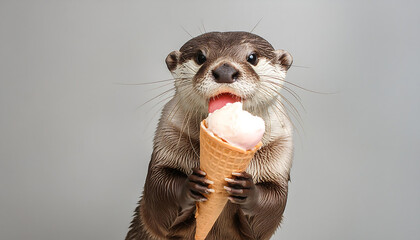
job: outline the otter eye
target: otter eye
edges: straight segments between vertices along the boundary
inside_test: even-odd
[[[197,55],[197,56],[196,60],[199,65],[202,65],[206,60],[206,56],[200,51]]]
[[[250,64],[255,65],[257,64],[257,55],[255,53],[251,53],[253,54],[248,55],[247,60]]]

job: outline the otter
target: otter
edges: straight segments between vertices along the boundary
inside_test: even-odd
[[[227,94],[242,101],[244,109],[264,119],[267,129],[262,140],[263,145],[257,152],[245,172],[233,173],[231,178],[226,179],[226,190],[230,196],[227,204],[206,239],[215,240],[269,239],[280,225],[286,205],[293,153],[292,131],[293,127],[279,92],[282,88],[286,74],[292,63],[292,57],[286,50],[275,50],[271,44],[260,36],[247,32],[210,32],[195,37],[188,41],[177,51],[171,52],[166,59],[166,65],[174,77],[175,93],[173,97],[163,108],[154,139],[154,144],[143,193],[137,207],[125,240],[194,239],[196,201],[206,201],[205,194],[211,194],[210,180],[206,179],[206,173],[199,169],[199,132],[200,122],[208,116],[208,104],[210,100]]]

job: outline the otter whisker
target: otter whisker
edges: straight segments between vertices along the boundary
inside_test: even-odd
[[[298,129],[290,117],[286,112],[290,112],[286,106],[276,97],[275,97],[273,101],[274,101],[278,104],[272,104],[270,107],[275,109],[273,111],[276,116],[278,120],[278,121],[283,122],[283,121],[284,116],[291,125],[292,125],[293,129],[299,130]],[[271,94],[267,89],[263,88],[261,89],[259,89],[267,94]],[[283,119],[279,114],[280,112],[283,116]],[[293,114],[291,115],[295,117]],[[301,124],[298,125],[301,126]],[[281,106],[283,107],[280,107]]]
[[[182,137],[182,133],[184,132],[185,128],[188,123],[189,116],[190,112],[190,109],[188,108],[186,113],[185,114],[182,122],[179,136],[177,144],[178,147],[180,142],[180,141]],[[187,119],[187,122],[184,121]]]
[[[160,107],[154,112],[152,116],[147,122],[144,129],[144,133],[146,130],[147,129],[148,129],[150,125],[153,120],[154,119],[155,119],[157,114],[161,113],[161,112],[164,107],[165,106],[162,106]],[[173,97],[174,96],[170,96],[170,97],[164,99],[166,100]],[[149,112],[152,110],[150,109],[148,112]],[[146,115],[148,115],[147,113]]]
[[[293,95],[293,96],[296,100],[300,101],[302,100],[298,94],[290,88],[287,86],[286,86],[283,84],[270,80],[269,78],[267,79],[264,77],[259,78],[264,82],[267,82],[275,85],[280,88],[284,89],[292,95]]]
[[[186,77],[187,78],[173,78],[161,80],[151,82],[137,83],[119,83],[117,82],[113,84],[120,85],[148,85],[161,83],[168,82],[168,81],[173,82],[178,79],[190,79],[190,78]],[[191,78],[194,76],[194,75],[191,74]]]
[[[192,142],[191,140],[190,127],[188,123],[187,122],[188,129],[187,127],[188,132],[188,136],[191,147],[192,148],[194,153],[198,158],[200,157],[199,154],[197,154],[195,147],[194,147]],[[198,109],[196,109],[196,111],[194,115],[195,116],[197,116]],[[190,118],[188,121],[189,123]],[[191,118],[193,116],[192,114]]]
[[[153,109],[154,108],[162,103],[167,101],[169,99],[173,98],[173,95],[166,97],[162,99],[158,102],[153,105],[149,110],[147,110],[145,115],[150,115],[147,113],[150,113]],[[154,113],[153,115],[147,123],[146,126],[147,129],[148,127],[153,119],[154,119],[159,112],[163,109],[164,105],[163,105],[157,109]]]
[[[148,103],[152,101],[169,93],[172,91],[174,91],[178,88],[177,87],[173,87],[169,89],[168,89],[154,97],[143,103],[138,107],[136,108],[140,108],[142,107]],[[189,83],[182,83],[181,86],[183,85],[187,85]]]
[[[268,83],[276,85],[277,87],[285,90],[293,96],[297,101],[304,111],[305,113],[306,111],[306,109],[303,104],[300,97],[292,90],[289,88],[281,84],[270,81],[268,81]],[[279,91],[278,89],[277,91]]]
[[[308,69],[312,67],[299,65],[291,64],[292,65],[280,64],[283,66],[290,67],[288,68],[292,67],[303,68]]]
[[[136,108],[140,108],[142,107],[148,103],[166,94],[170,93],[170,92],[175,90],[177,88],[173,87],[165,91],[150,99],[143,103],[138,107]]]
[[[287,105],[288,103],[290,107],[291,106],[293,110],[297,113],[300,119],[301,119],[301,117],[298,111],[294,105],[286,98],[280,93],[281,92],[277,90],[277,89],[270,86],[270,89],[277,93],[285,102],[286,100]]]
[[[279,63],[279,65],[284,66],[288,68],[294,67],[303,68],[311,68],[311,67],[299,65],[295,65],[294,63],[290,64],[291,65],[283,64]],[[272,58],[268,61],[267,61],[263,67],[266,67],[266,65],[272,63],[273,60],[277,59],[277,56],[276,56]]]
[[[298,126],[295,125],[293,121],[292,122],[290,117],[287,118],[290,123],[295,131],[296,132],[297,132],[299,136],[301,136],[300,134],[300,130],[301,128],[303,132],[304,130],[303,123],[302,123],[298,121]],[[277,112],[281,110],[278,109],[280,109],[278,105],[276,104],[274,104],[270,107],[277,109],[273,111],[275,112],[274,113],[278,116],[276,117],[279,117],[277,113]],[[274,101],[279,102],[280,102],[280,99],[277,99]],[[294,115],[292,116],[296,118]]]
[[[302,126],[300,121],[301,119],[300,115],[296,109],[297,108],[293,108],[296,110],[296,114],[295,111],[291,111],[284,103],[277,98],[273,98],[273,100],[280,104],[285,111],[289,112],[293,117],[297,119],[300,126]],[[287,113],[278,108],[284,116],[288,117],[287,118],[295,128],[297,128],[296,127],[291,119]],[[267,86],[262,86],[262,90],[266,93],[271,95],[270,90],[272,90],[271,88],[267,89]],[[288,100],[286,99],[281,95],[276,94],[276,96],[286,101]],[[275,105],[277,104],[272,104]]]
[[[297,65],[293,64],[293,63],[289,65],[285,64],[278,63],[282,66],[284,66],[288,68],[292,67],[305,68],[311,68],[307,66]],[[277,56],[276,56],[272,58],[268,61],[265,63],[267,64],[271,63],[273,60],[277,58]]]
[[[168,89],[154,97],[145,102],[141,104],[138,108],[140,108],[148,103],[169,93],[172,91],[176,91],[177,86],[176,88],[175,86],[169,89]],[[156,90],[167,86],[170,85],[174,84],[174,82],[170,82],[172,83],[167,83],[158,87],[150,89],[148,90],[151,91]],[[179,86],[183,86],[188,84],[188,82],[183,82],[180,84],[177,85]],[[163,101],[158,101],[161,102]],[[167,99],[166,97],[165,99]]]
[[[265,86],[270,88],[270,90],[274,91],[277,95],[279,97],[286,102],[287,105],[291,107],[293,111],[289,110],[291,109],[285,108],[299,121],[303,120],[302,119],[300,114],[296,107],[285,97],[276,89],[270,86]],[[282,105],[285,107],[287,107],[284,104]]]
[[[175,116],[181,106],[180,104],[181,102],[181,98],[178,97],[176,102],[173,108],[172,109],[169,113],[166,119],[166,122],[172,122],[173,117]],[[183,94],[184,91],[188,91],[184,89],[180,90],[176,90],[181,94]]]
[[[201,20],[201,23],[205,33],[207,33],[206,28],[205,28],[203,20]]]
[[[178,111],[180,107],[180,103],[182,98],[178,98],[178,100],[175,105],[174,108],[175,109],[172,109],[168,116],[167,120],[169,120],[171,122],[173,118],[176,114]],[[184,92],[189,91],[187,92],[191,92],[191,88],[191,86],[187,85],[187,87],[190,87],[190,88],[184,88],[179,90],[175,90],[180,94],[177,95],[184,95]]]
[[[189,123],[192,117],[192,114],[194,110],[190,108],[187,108],[187,112],[186,112],[183,120],[181,129],[180,134],[177,145],[179,145],[182,136],[182,132],[183,134],[185,129],[188,125],[188,135],[187,133],[190,143],[192,144],[189,132]],[[191,99],[186,99],[186,104],[190,106],[191,105],[193,104]],[[195,151],[195,150],[193,146],[191,145],[193,147],[194,153]],[[187,119],[186,123],[185,120],[185,119]],[[200,156],[196,154],[198,153],[195,154],[198,156]],[[185,121],[185,126],[184,124]]]
[[[269,106],[269,108],[271,108],[273,113],[274,113],[277,118],[277,121],[284,123],[284,117],[286,118],[289,123],[290,121],[290,123],[295,130],[296,128],[296,127],[289,116],[285,111],[287,111],[284,106],[281,102],[277,97],[272,101],[274,101],[278,104],[273,104]],[[277,105],[279,104],[280,105],[284,107],[281,108]],[[283,117],[280,115],[281,113],[283,116]],[[263,89],[266,91],[268,90]],[[268,110],[268,108],[267,107],[267,112]],[[269,92],[268,94],[270,94]]]
[[[173,95],[171,95],[169,96],[164,98],[154,104],[153,105],[150,109],[146,111],[146,115],[150,115],[147,113],[149,113],[157,106],[163,102],[166,102],[168,99],[173,98]],[[152,121],[156,116],[163,108],[165,106],[162,106],[156,110],[153,115],[146,124],[145,130],[146,129],[147,129],[149,125],[150,125]],[[172,89],[168,89],[168,91],[176,90],[174,86]],[[184,83],[180,86],[186,85],[189,83]],[[156,96],[155,99],[164,95],[164,94],[160,96]],[[136,108],[139,108],[143,106],[140,106]],[[149,102],[152,100],[154,99],[150,99]],[[183,92],[182,90],[178,92]],[[145,105],[146,103],[142,104]]]
[[[262,20],[263,18],[262,16],[259,20],[254,26],[251,30],[250,33],[252,33],[256,28]]]
[[[291,94],[291,90],[287,88],[282,87],[282,89],[284,89],[294,97],[295,100],[296,98],[296,100],[301,108],[302,108],[305,113],[306,113],[306,109],[301,100],[300,97],[299,97],[296,95],[292,93]]]
[[[259,75],[261,76],[270,78],[278,80],[283,82],[289,84],[306,91],[319,94],[335,94],[333,93],[326,93],[314,91],[300,86],[294,83],[287,81],[282,78],[272,75]]]
[[[167,97],[166,97],[162,99],[154,104],[153,105],[150,109],[146,111],[146,114],[147,116],[149,112],[154,108],[160,104],[167,101],[167,100],[172,98],[174,96],[172,95]]]
[[[184,31],[184,32],[188,34],[192,39],[193,37],[182,25],[180,26]]]
[[[175,82],[168,82],[170,83],[166,83],[156,87],[149,89],[147,90],[150,91],[151,91],[159,89],[170,85],[174,85]]]
[[[146,115],[151,115],[147,113],[149,113],[157,106],[159,106],[162,102],[166,102],[168,99],[173,98],[174,95],[173,95],[166,97],[162,99],[158,102],[154,104],[153,105],[148,111],[147,109]],[[146,128],[150,125],[151,121],[156,118],[156,115],[163,109],[165,105],[161,105],[156,111],[154,111],[153,115],[149,120],[146,125]],[[166,118],[169,119],[169,116]]]
[[[165,122],[172,122],[172,120],[174,116],[178,110],[180,106],[180,104],[179,106],[181,100],[178,98],[174,106],[171,110],[167,116],[165,120]]]
[[[280,105],[284,106],[281,108],[276,104],[272,104],[274,105],[270,106],[276,109],[274,111],[276,115],[278,113],[276,112],[281,112],[282,114],[287,116],[286,118],[292,126],[292,127],[298,131],[298,129],[297,127],[288,114],[285,114],[283,109],[284,107],[285,111],[290,112],[281,102],[280,99],[276,99],[275,101]],[[302,125],[298,122],[300,127],[302,127]],[[296,118],[293,114],[291,115]],[[278,114],[277,116],[279,117]],[[281,121],[281,118],[280,119]]]
[[[273,97],[273,101],[275,101],[277,95],[272,94],[269,90],[268,88],[268,90],[264,87],[266,86],[261,86],[261,88],[257,91],[260,91],[268,95]],[[287,113],[284,111],[287,111],[287,109],[281,101],[278,101],[278,102],[282,107],[285,110],[283,110],[279,108],[278,107],[279,113],[280,111],[283,115],[284,116],[291,122],[291,120]],[[275,105],[274,103],[273,105]]]
[[[277,56],[274,56],[274,57],[268,60],[265,64],[264,66],[263,64],[263,68],[265,68],[268,64],[273,63],[271,62],[277,58]]]
[[[271,138],[272,126],[271,115],[269,113],[268,108],[265,108],[265,115],[268,116],[269,127],[268,130],[268,142]]]
[[[191,80],[191,78],[182,78],[181,80],[181,78],[176,81],[168,83],[163,84],[157,87],[152,88],[148,89],[149,91],[154,90],[168,86],[173,84],[176,87],[180,87],[184,86],[188,84],[190,84]]]
[[[301,116],[296,116],[296,114],[288,108],[283,104],[283,105],[286,109],[287,112],[290,113],[291,116],[295,119],[296,119],[298,125],[303,129],[303,123],[301,118],[299,117]],[[289,116],[289,120],[293,126],[294,129],[298,130],[299,128],[295,125],[294,120],[293,122]],[[280,99],[276,99],[275,101],[280,104],[281,104],[281,100]]]

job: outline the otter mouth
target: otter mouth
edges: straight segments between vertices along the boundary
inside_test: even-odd
[[[208,104],[208,112],[211,113],[223,107],[227,104],[230,103],[241,102],[242,100],[242,98],[238,96],[231,93],[226,92],[217,95],[210,98]]]

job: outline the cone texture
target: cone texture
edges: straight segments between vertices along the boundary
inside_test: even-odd
[[[245,171],[255,153],[261,146],[261,142],[251,150],[246,151],[230,145],[230,144],[211,134],[206,129],[205,120],[201,122],[200,133],[200,168],[207,173],[206,177],[214,182],[210,187],[216,191],[206,196],[209,200],[197,203],[196,222],[196,231],[195,240],[204,240],[219,216],[228,200],[228,195],[224,187],[226,185],[224,179],[232,176],[232,172],[240,172]]]

